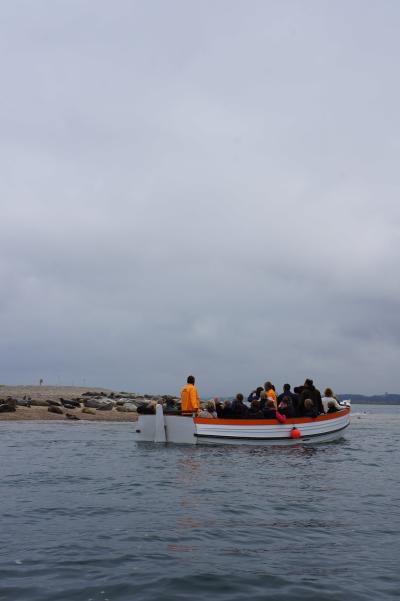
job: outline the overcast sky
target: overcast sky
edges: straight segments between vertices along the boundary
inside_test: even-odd
[[[330,385],[336,392],[400,392],[400,282],[399,271],[400,181],[400,113],[399,108],[400,2],[394,1],[122,0],[2,0],[0,8],[0,210],[0,383],[82,384],[145,392],[178,392],[189,373],[195,374],[200,395],[246,393],[269,378],[279,389],[286,380],[296,386],[310,376],[320,388]]]

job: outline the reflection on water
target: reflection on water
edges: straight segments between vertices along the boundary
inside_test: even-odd
[[[196,447],[134,443],[132,424],[85,424],[63,425],[23,423],[0,424],[0,473],[2,508],[0,558],[0,599],[16,601],[106,600],[112,601],[174,599],[193,601],[212,598],[218,601],[279,599],[324,601],[394,599],[398,594],[397,562],[400,529],[399,454],[400,407],[371,412],[367,406],[356,412],[346,438],[334,443],[291,447],[219,446]]]

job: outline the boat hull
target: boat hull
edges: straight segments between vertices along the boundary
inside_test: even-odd
[[[232,438],[222,437],[218,438],[205,436],[198,440],[197,444],[209,444],[213,445],[220,444],[224,445],[228,444],[233,445],[261,445],[286,446],[304,444],[317,444],[329,442],[340,439],[342,438],[345,432],[345,428],[336,431],[316,436],[302,436],[298,439],[288,438],[241,438],[243,437]]]
[[[325,442],[337,439],[343,436],[345,429],[350,425],[350,408],[344,408],[343,410],[332,414],[322,415],[316,418],[298,418],[288,419],[283,425],[276,420],[235,420],[211,419],[173,415],[163,415],[162,411],[158,410],[156,415],[140,415],[136,432],[136,440],[140,441],[167,442],[191,444],[266,444],[283,445]],[[300,430],[300,438],[292,439],[291,434],[293,428]]]

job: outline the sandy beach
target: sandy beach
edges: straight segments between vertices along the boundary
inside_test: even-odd
[[[61,421],[65,422],[74,421],[66,418],[66,413],[77,416],[80,420],[89,421],[128,422],[137,420],[137,413],[128,413],[120,412],[115,409],[104,411],[97,410],[94,415],[81,412],[81,408],[65,410],[63,415],[49,412],[47,406],[35,406],[27,407],[17,406],[16,411],[0,413],[0,421],[14,421],[19,420],[23,421],[32,420]],[[91,388],[67,386],[16,386],[0,385],[0,399],[5,400],[9,397],[17,399],[29,398],[33,400],[46,401],[57,401],[61,398],[66,400],[80,398],[86,392],[106,393],[106,396],[113,391],[103,388]]]

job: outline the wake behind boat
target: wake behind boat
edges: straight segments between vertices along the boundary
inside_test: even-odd
[[[154,414],[146,415],[139,415],[136,432],[136,441],[143,441],[180,443],[193,444],[215,443],[279,444],[287,445],[314,442],[325,442],[337,439],[342,436],[344,431],[350,424],[350,408],[346,407],[334,413],[320,415],[314,418],[306,417],[289,418],[282,424],[276,419],[211,419],[186,415],[172,415],[164,414],[163,407],[159,403]]]

